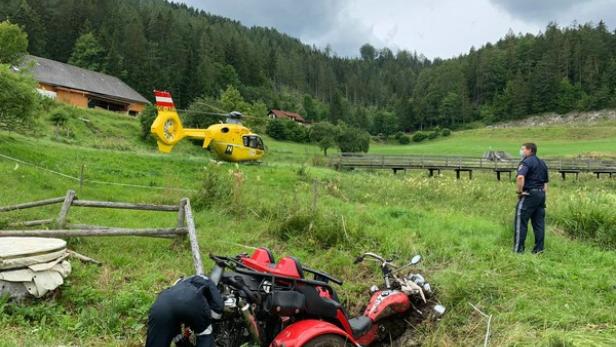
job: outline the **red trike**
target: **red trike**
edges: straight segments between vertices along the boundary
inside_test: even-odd
[[[385,281],[381,289],[374,285],[370,290],[371,296],[363,315],[351,318],[339,301],[332,284],[343,285],[341,281],[325,273],[303,266],[294,257],[284,257],[276,261],[270,251],[260,247],[250,256],[244,254],[234,257],[210,256],[217,263],[210,278],[218,284],[225,303],[225,312],[221,320],[217,321],[213,327],[217,346],[239,346],[250,342],[262,346],[282,347],[317,346],[366,346],[383,341],[389,342],[403,333],[408,324],[409,316],[414,315],[417,321],[433,314],[443,315],[445,307],[429,302],[432,290],[421,274],[401,275],[422,259],[416,255],[409,264],[399,267],[388,260],[374,253],[365,253],[356,259],[355,264],[370,259],[378,263]]]

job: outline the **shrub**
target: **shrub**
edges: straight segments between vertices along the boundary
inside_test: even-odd
[[[28,45],[28,40],[27,35],[18,25],[5,21],[0,23],[0,64],[17,64],[26,52]]]
[[[403,135],[398,138],[398,142],[403,145],[409,144],[411,142],[411,138],[410,137],[406,135]]]
[[[429,132],[427,136],[428,136],[428,139],[433,139],[437,138],[440,134],[438,130],[434,130],[434,131]]]
[[[65,125],[68,120],[69,116],[67,112],[63,109],[58,109],[54,110],[50,115],[49,120],[56,126],[61,126]]]
[[[287,140],[300,143],[304,143],[309,141],[308,129],[294,121],[288,120],[282,120],[285,127],[285,136]]]
[[[344,123],[339,126],[339,132],[336,141],[341,152],[368,152],[369,148],[370,140],[370,135],[363,130],[345,125]]]
[[[401,131],[397,132],[394,136],[394,137],[396,140],[400,140],[401,136],[402,137],[406,135],[402,132]]]
[[[140,113],[139,118],[141,129],[141,137],[143,140],[147,140],[154,141],[150,131],[151,130],[151,126],[157,116],[157,112],[155,106],[151,105],[147,105],[144,110]]]
[[[38,108],[40,99],[36,92],[36,83],[31,77],[25,74],[12,71],[8,65],[0,65],[0,123],[10,129],[18,125],[23,125],[32,120]]]
[[[446,137],[451,135],[452,131],[449,129],[447,128],[445,128],[441,130],[441,136]]]
[[[284,125],[281,120],[276,119],[272,119],[270,120],[269,120],[266,126],[266,134],[273,138],[273,139],[282,141],[287,139],[286,136],[286,129]]]
[[[322,122],[319,122],[315,124],[310,128],[309,133],[309,137],[311,142],[316,142],[323,151],[324,155],[327,156],[327,150],[331,147],[335,146],[336,142],[335,141],[339,128],[330,123],[326,121]]]
[[[413,142],[417,142],[418,143],[423,141],[427,139],[427,137],[428,137],[426,133],[421,131],[418,131],[414,133],[411,138]]]

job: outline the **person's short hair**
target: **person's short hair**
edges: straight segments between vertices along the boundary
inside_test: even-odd
[[[534,143],[524,143],[522,146],[529,150],[534,154],[538,153],[537,152],[537,145]]]

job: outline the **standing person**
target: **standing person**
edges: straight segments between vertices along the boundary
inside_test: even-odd
[[[220,319],[224,308],[222,298],[215,284],[205,276],[198,275],[179,280],[173,286],[161,292],[152,307],[148,319],[148,327],[146,343],[145,347],[169,347],[171,343],[181,331],[181,323],[190,328],[196,336],[195,347],[213,347],[215,343],[212,333],[211,319]]]
[[[522,160],[518,166],[516,183],[518,198],[518,202],[516,208],[514,227],[514,252],[520,253],[524,252],[529,218],[531,221],[535,238],[535,245],[532,252],[536,254],[544,251],[545,215],[546,199],[546,195],[549,179],[548,169],[544,161],[537,157],[537,146],[533,143],[526,143],[521,146],[520,153]]]

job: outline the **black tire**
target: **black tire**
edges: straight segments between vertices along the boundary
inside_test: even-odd
[[[331,334],[322,335],[312,339],[303,346],[305,347],[343,347],[351,345],[345,338],[339,335]]]

